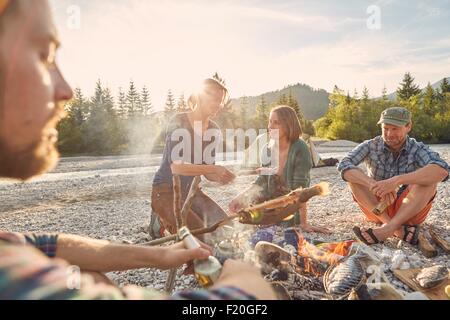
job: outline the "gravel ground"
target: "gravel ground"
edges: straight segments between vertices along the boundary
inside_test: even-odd
[[[150,214],[150,204],[151,182],[161,157],[134,156],[132,157],[94,157],[64,158],[53,172],[25,184],[0,179],[0,229],[18,232],[50,232],[71,233],[119,242],[141,243],[150,240],[144,230]],[[351,239],[353,225],[368,225],[354,202],[345,184],[334,167],[312,169],[312,184],[324,181],[330,184],[330,194],[322,198],[313,198],[308,204],[310,224],[327,227],[334,232],[330,235],[306,234],[310,238],[327,241],[337,241]],[[450,240],[450,181],[439,184],[438,195],[426,224],[431,225],[443,236]],[[141,269],[125,272],[116,272],[107,274],[111,279],[120,285],[133,284],[162,290],[168,273],[153,269]],[[376,251],[390,254],[399,249],[405,253],[411,267],[422,267],[437,264],[443,264],[450,268],[450,257],[440,249],[437,257],[430,259],[425,258],[417,249],[390,239],[383,245],[372,246]],[[254,180],[254,176],[237,177],[235,184],[228,186],[221,186],[211,183],[203,183],[203,190],[225,208],[233,197]],[[176,289],[193,288],[198,287],[193,276],[183,276],[180,272],[175,285]],[[347,149],[325,147],[318,150],[321,154],[333,155],[341,159]],[[435,147],[446,161],[450,162],[450,145],[442,145]],[[396,287],[408,291],[406,287],[394,278],[388,269],[386,273]]]

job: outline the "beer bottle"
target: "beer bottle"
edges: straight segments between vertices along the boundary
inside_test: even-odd
[[[214,256],[210,256],[205,260],[194,260],[194,273],[196,278],[200,285],[204,287],[208,287],[212,285],[218,278],[221,274],[222,266],[218,260]],[[192,249],[199,248],[200,244],[198,242],[191,233],[187,227],[182,227],[178,233],[179,239],[182,240],[187,249]]]

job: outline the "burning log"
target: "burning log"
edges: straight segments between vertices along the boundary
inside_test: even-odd
[[[314,196],[323,196],[328,194],[328,183],[321,183],[310,188],[300,188],[295,190],[284,196],[245,208],[238,212],[240,219],[239,221],[244,224],[259,225],[269,225],[278,223],[293,215],[293,214],[299,210],[301,203],[305,203]]]
[[[288,274],[295,273],[300,275],[303,274],[316,277],[321,275],[326,271],[326,266],[320,262],[306,257],[298,256],[294,256],[284,249],[274,244],[262,241],[255,246],[255,253],[258,261],[262,268],[262,271],[266,273],[271,273],[275,270],[279,272]],[[276,280],[281,280],[281,275],[280,278]]]

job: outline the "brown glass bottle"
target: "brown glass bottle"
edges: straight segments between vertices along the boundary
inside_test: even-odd
[[[210,286],[217,280],[221,273],[222,266],[218,260],[214,256],[210,256],[205,260],[194,260],[194,271],[196,278],[202,287],[206,287]],[[180,240],[182,240],[187,249],[192,249],[198,248],[201,246],[198,242],[190,232],[190,230],[186,227],[184,227],[179,230],[178,235]]]

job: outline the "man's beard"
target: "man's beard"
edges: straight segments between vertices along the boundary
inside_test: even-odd
[[[23,180],[27,180],[35,176],[40,175],[53,169],[56,165],[59,158],[59,154],[55,146],[55,143],[46,139],[43,139],[35,143],[25,150],[18,152],[14,152],[8,149],[4,143],[0,142],[0,177],[11,178]]]
[[[0,177],[27,180],[35,176],[43,174],[51,170],[57,165],[59,158],[59,153],[56,147],[57,140],[57,136],[46,128],[55,128],[60,120],[65,116],[64,108],[62,103],[57,103],[55,109],[54,113],[49,119],[41,137],[24,150],[17,151],[11,150],[5,142],[0,139]],[[0,114],[2,109],[0,104]]]

